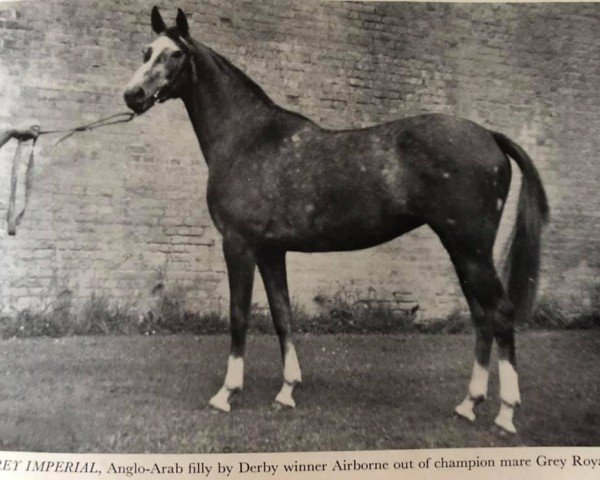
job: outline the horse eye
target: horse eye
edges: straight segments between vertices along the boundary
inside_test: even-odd
[[[152,53],[150,49],[148,49],[143,52],[143,59],[144,63],[149,61],[151,57],[151,53]]]
[[[181,58],[183,54],[183,52],[179,50],[177,50],[172,54],[172,58],[178,59],[176,58]]]

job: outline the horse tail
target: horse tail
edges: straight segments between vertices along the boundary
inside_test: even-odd
[[[514,226],[502,275],[508,296],[513,305],[515,322],[525,322],[532,313],[538,286],[542,230],[549,217],[549,209],[547,197],[539,174],[532,160],[522,148],[506,136],[500,133],[492,132],[493,137],[504,154],[513,159],[521,169],[522,175],[522,181],[519,196],[516,222]]]

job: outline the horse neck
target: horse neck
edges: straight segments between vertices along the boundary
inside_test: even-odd
[[[226,161],[231,158],[231,150],[239,146],[239,140],[243,138],[248,139],[252,130],[259,131],[261,125],[269,121],[275,111],[273,102],[250,79],[217,54],[205,47],[201,50],[196,50],[191,57],[192,67],[192,78],[186,92],[182,97],[200,144],[204,156],[209,166]]]

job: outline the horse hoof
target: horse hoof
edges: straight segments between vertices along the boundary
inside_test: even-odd
[[[506,432],[513,434],[514,434],[518,433],[512,421],[508,419],[504,418],[503,418],[499,415],[498,415],[495,420],[495,424],[502,429],[501,430],[501,431]]]
[[[224,398],[220,394],[216,394],[209,402],[209,405],[213,408],[220,411],[226,412],[230,412],[231,408],[231,407],[226,398]]]
[[[225,412],[230,412],[231,408],[231,407],[227,402],[223,403],[216,401],[211,400],[209,403],[210,407],[214,408],[213,409]]]
[[[292,395],[286,395],[286,394],[282,392],[282,393],[278,394],[275,400],[276,405],[287,408],[295,408],[296,406],[295,402],[291,396]]]
[[[454,410],[457,415],[470,421],[470,422],[474,422],[476,418],[476,417],[473,411],[472,406],[461,403]]]

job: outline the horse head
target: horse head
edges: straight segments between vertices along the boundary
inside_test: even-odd
[[[151,23],[153,29],[159,36],[143,49],[143,64],[135,73],[125,88],[124,97],[126,103],[136,114],[141,114],[149,109],[157,102],[161,103],[172,98],[179,98],[184,91],[190,63],[190,40],[188,22],[185,13],[179,8],[174,27],[167,28],[157,7],[152,8]]]

